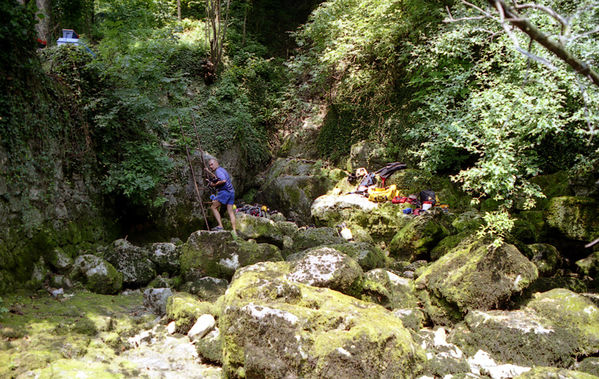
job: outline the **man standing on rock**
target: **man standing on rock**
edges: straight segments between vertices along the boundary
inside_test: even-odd
[[[211,208],[215,218],[216,218],[218,224],[219,225],[212,230],[223,230],[222,220],[220,214],[220,207],[222,203],[226,205],[230,220],[232,225],[233,233],[236,234],[236,223],[235,212],[233,207],[234,203],[235,194],[229,173],[224,168],[220,167],[218,161],[213,158],[209,160],[208,166],[216,178],[208,184],[218,189],[216,197],[212,202]]]

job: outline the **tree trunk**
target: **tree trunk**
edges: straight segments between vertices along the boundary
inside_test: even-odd
[[[51,36],[50,32],[51,6],[51,0],[36,0],[36,4],[38,8],[40,13],[44,14],[44,18],[40,20],[38,18],[36,26],[36,30],[38,37],[42,40],[48,41]]]
[[[181,19],[181,0],[177,0],[177,15],[179,22]]]

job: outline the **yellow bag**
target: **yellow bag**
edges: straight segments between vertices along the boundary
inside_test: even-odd
[[[368,189],[368,195],[369,193],[368,200],[375,202],[381,202],[390,201],[395,196],[397,192],[396,185],[392,185],[384,188],[376,188],[372,187]]]

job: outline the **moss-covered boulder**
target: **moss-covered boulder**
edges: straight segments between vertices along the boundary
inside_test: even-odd
[[[546,223],[544,217],[544,212],[537,210],[533,210],[531,211],[523,211],[517,214],[514,220],[514,226],[511,231],[510,234],[516,239],[526,243],[532,243],[543,240],[546,237],[547,231]]]
[[[290,263],[284,262],[276,263],[266,262],[238,270],[224,299],[220,326],[224,341],[223,370],[226,377],[407,377],[418,375],[425,359],[423,352],[397,318],[382,307],[361,301],[332,290],[290,281],[284,277],[290,271]]]
[[[575,293],[566,289],[554,289],[547,292],[535,294],[534,298],[527,304],[527,308],[535,310],[536,312],[550,320],[558,327],[570,333],[573,337],[569,342],[576,348],[576,352],[581,355],[591,355],[599,352],[599,308],[592,301],[581,295]]]
[[[564,171],[561,171],[556,173],[545,175],[539,175],[531,179],[531,182],[539,186],[546,198],[541,199],[537,199],[535,209],[541,210],[546,209],[551,198],[563,196],[570,196],[575,195],[569,185],[569,177],[568,173]]]
[[[351,146],[350,153],[347,163],[347,170],[351,172],[355,171],[358,168],[366,168],[367,170],[374,171],[385,166],[390,160],[386,150],[381,144],[374,142],[363,140]]]
[[[46,259],[49,264],[56,272],[61,273],[67,273],[71,268],[73,263],[73,259],[66,253],[65,253],[63,249],[59,247],[55,247],[48,255]]]
[[[434,296],[456,305],[463,312],[473,309],[493,309],[504,303],[513,294],[521,291],[529,286],[539,275],[536,266],[520,253],[515,246],[504,243],[498,247],[484,240],[476,239],[470,239],[463,242],[454,249],[426,268],[416,281],[417,288],[425,288]]]
[[[588,256],[584,258],[579,260],[575,263],[578,268],[580,272],[591,277],[596,278],[599,273],[599,250],[593,252]]]
[[[577,365],[577,369],[580,371],[594,375],[598,377],[599,377],[599,358],[597,357],[589,357],[584,359]]]
[[[284,221],[276,221],[263,217],[258,217],[242,213],[237,213],[237,230],[248,238],[256,240],[258,242],[274,244],[281,249],[285,248],[290,249],[293,242],[292,237],[298,228],[295,223]]]
[[[149,253],[148,257],[155,265],[159,273],[175,274],[179,272],[180,264],[179,260],[181,249],[173,243],[160,242],[162,243],[154,243],[149,245],[148,248]]]
[[[566,367],[574,362],[575,347],[571,342],[570,334],[565,331],[548,319],[534,312],[519,310],[515,311],[470,311],[464,321],[455,328],[450,336],[450,342],[456,344],[467,354],[471,356],[481,349],[487,352],[497,361],[529,366],[553,366]]]
[[[93,292],[103,294],[113,294],[121,290],[123,282],[123,274],[119,272],[108,262],[103,259],[96,256],[87,254],[79,256],[74,261],[70,276],[74,280],[82,282],[86,288]]]
[[[405,327],[413,331],[417,332],[423,328],[426,317],[424,313],[421,309],[417,308],[398,308],[393,310],[393,314],[400,319]]]
[[[215,328],[201,339],[194,341],[194,344],[198,353],[202,360],[202,362],[215,364],[214,363],[221,365],[222,364],[223,344],[223,340],[219,328]]]
[[[430,250],[435,247],[438,242],[450,234],[450,224],[442,210],[435,209],[420,216],[413,218],[395,234],[389,245],[390,255],[401,260],[413,261],[419,259],[428,258]]]
[[[322,196],[315,200],[312,206],[312,215],[317,225],[335,226],[343,222],[352,230],[357,229],[366,230],[371,237],[378,241],[388,241],[406,224],[410,221],[410,217],[403,214],[401,207],[390,202],[382,203],[377,203],[371,202],[363,196],[354,194],[347,195],[328,195]]]
[[[324,245],[341,244],[347,241],[341,237],[335,228],[327,227],[321,227],[317,228],[299,228],[293,236],[293,248],[295,251],[299,251]]]
[[[443,298],[438,297],[424,289],[418,289],[417,287],[416,294],[419,301],[419,305],[426,317],[428,323],[438,326],[452,326],[463,320],[464,314],[455,304],[451,303]]]
[[[545,214],[547,225],[560,233],[569,239],[581,241],[588,241],[599,235],[599,204],[595,199],[591,198],[569,196],[553,197],[549,202]]]
[[[169,297],[166,304],[166,316],[169,321],[175,321],[176,329],[179,333],[185,334],[192,328],[198,317],[204,314],[210,314],[216,317],[218,310],[209,302],[205,302],[201,301],[191,294],[180,292]]]
[[[564,368],[548,367],[534,367],[530,370],[514,378],[521,379],[538,379],[557,378],[580,379],[595,379],[599,378],[599,377],[585,372],[581,371],[572,370]]]
[[[324,246],[335,249],[347,255],[355,260],[359,263],[363,270],[370,270],[376,268],[386,267],[388,263],[388,259],[384,251],[371,243],[363,242],[348,242],[348,243],[325,245]]]
[[[425,375],[437,378],[454,377],[454,374],[458,377],[463,377],[456,374],[463,374],[470,373],[471,369],[469,364],[466,359],[466,355],[455,345],[447,342],[447,337],[445,329],[442,326],[433,330],[427,329],[417,330],[418,333],[416,337],[421,346],[425,347],[427,354],[427,360],[425,368]]]
[[[532,253],[531,261],[536,265],[540,276],[550,276],[554,274],[563,262],[563,260],[557,248],[549,244],[538,243],[529,245],[528,246]]]
[[[295,221],[305,224],[310,224],[310,206],[315,199],[334,187],[335,183],[344,176],[342,170],[327,167],[319,161],[314,162],[298,159],[278,159],[267,172],[262,185],[256,197],[258,201],[282,212]]]
[[[365,280],[363,292],[363,299],[374,302],[382,305],[389,309],[404,308],[402,309],[416,308],[419,302],[416,296],[413,280],[401,277],[387,270],[378,268],[368,271],[364,276]]]
[[[353,259],[347,255],[337,250],[327,247],[321,247],[309,250],[299,259],[293,262],[290,271],[286,277],[288,280],[318,287],[324,287],[339,291],[348,294],[356,294],[360,292],[361,283],[363,272],[359,264]]]
[[[237,269],[241,267],[263,261],[276,261],[283,260],[280,250],[276,246],[263,243],[257,243],[253,240],[247,241],[233,238],[229,232],[223,231],[212,232],[202,230],[192,233],[185,244],[183,244],[180,259],[182,276],[187,280],[206,276],[210,276],[229,280]]]
[[[188,281],[181,286],[181,290],[196,295],[200,299],[206,301],[216,301],[219,297],[223,295],[228,287],[229,283],[228,280],[206,276]]]
[[[114,266],[119,272],[123,273],[123,283],[127,286],[144,286],[157,276],[154,263],[149,259],[149,251],[141,247],[135,246],[125,239],[120,239],[115,241],[108,248],[104,254],[104,258]]]

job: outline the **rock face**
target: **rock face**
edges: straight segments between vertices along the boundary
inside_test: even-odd
[[[549,203],[545,215],[547,223],[551,228],[556,229],[566,237],[574,240],[585,241],[595,238],[599,230],[599,206],[596,200],[590,198],[569,196],[553,197]]]
[[[418,288],[426,288],[431,295],[455,305],[462,312],[473,309],[486,310],[496,308],[508,299],[513,293],[521,291],[537,278],[538,274],[536,266],[520,253],[516,247],[505,243],[498,247],[477,239],[470,239],[462,243],[428,267],[417,279],[416,284]]]
[[[71,278],[81,281],[90,291],[103,294],[112,294],[121,290],[123,281],[123,274],[119,272],[108,262],[94,255],[81,255],[74,261],[71,273]]]
[[[342,170],[325,168],[322,164],[293,159],[277,159],[267,173],[260,191],[257,196],[258,201],[282,212],[295,221],[304,224],[310,224],[310,207],[313,200],[327,192],[343,175]]]
[[[161,316],[166,314],[166,306],[168,298],[172,296],[172,292],[170,288],[148,288],[143,292],[144,298],[144,306],[148,308],[156,314]]]
[[[400,229],[409,222],[411,218],[403,214],[401,209],[396,205],[389,203],[373,203],[363,196],[352,194],[346,195],[324,195],[315,200],[312,206],[311,211],[315,222],[319,225],[334,226],[344,222],[353,230],[355,228],[366,229],[371,236],[377,241],[384,240],[390,240],[397,232]]]
[[[148,247],[149,253],[149,258],[155,265],[159,273],[163,273],[176,274],[179,270],[180,264],[179,260],[180,250],[174,243],[153,243]]]
[[[244,213],[237,213],[237,230],[248,238],[253,239],[259,242],[274,244],[281,249],[286,248],[290,248],[293,242],[292,236],[299,229],[295,223],[283,221],[276,222],[270,219],[263,217],[259,217],[248,215]]]
[[[323,227],[319,228],[301,228],[293,235],[293,250],[298,251],[323,245],[338,244],[346,242],[342,237],[340,237],[336,229],[327,227]]]
[[[527,308],[533,309],[538,313],[550,320],[558,327],[570,333],[572,337],[567,340],[575,347],[577,353],[581,355],[592,355],[599,352],[599,308],[588,299],[580,295],[566,289],[555,289],[550,291],[538,294],[527,304]]]
[[[208,276],[225,279],[230,279],[238,268],[263,261],[278,261],[283,260],[280,250],[276,246],[264,243],[260,244],[253,241],[234,240],[230,233],[226,231],[211,232],[200,230],[191,234],[187,242],[182,246],[181,263],[181,273],[185,279]]]
[[[326,246],[337,250],[349,256],[358,262],[363,270],[370,270],[372,269],[386,267],[387,263],[387,258],[384,252],[379,248],[370,243],[364,242],[349,242],[349,243],[325,245]]]
[[[112,246],[108,249],[105,255],[106,260],[110,262],[119,272],[123,273],[123,284],[130,286],[142,286],[147,284],[156,277],[155,265],[149,258],[149,252],[143,248],[133,245],[125,239],[120,239],[113,242]]]
[[[290,273],[291,265],[285,262],[265,262],[241,269],[236,274],[224,299],[220,324],[221,332],[224,336],[223,369],[227,377],[331,377],[387,377],[416,376],[421,370],[425,358],[419,346],[415,344],[400,320],[380,306],[360,301],[326,288],[318,288],[288,280],[285,275]]]
[[[364,297],[382,305],[389,309],[413,309],[418,307],[418,300],[415,294],[414,282],[410,279],[404,278],[384,269],[378,269],[369,271],[365,274],[364,293]]]
[[[547,318],[530,311],[516,310],[518,311],[472,311],[466,317],[464,323],[457,326],[450,337],[450,341],[461,347],[468,354],[472,356],[480,349],[486,351],[497,361],[529,366],[537,365],[542,366],[555,366],[566,367],[574,362],[575,346],[569,343],[567,334]]]
[[[292,263],[291,271],[286,277],[289,281],[302,283],[317,287],[327,287],[341,292],[350,294],[357,291],[363,274],[362,270],[358,263],[348,256],[334,249],[326,247],[312,249],[304,255],[301,259]]]
[[[413,261],[427,256],[430,250],[435,247],[438,242],[450,234],[448,227],[450,225],[449,220],[445,220],[446,216],[442,210],[438,209],[427,213],[419,217],[416,217],[400,229],[390,242],[389,247],[391,255],[396,257],[401,260]]]

